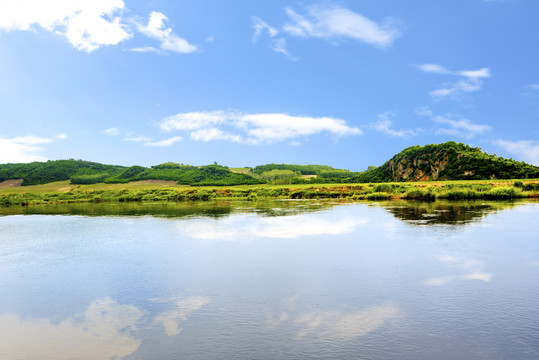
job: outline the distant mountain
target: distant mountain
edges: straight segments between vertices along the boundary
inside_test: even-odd
[[[349,179],[352,182],[387,182],[441,180],[476,180],[499,179],[516,179],[539,178],[539,167],[525,163],[488,154],[479,148],[474,148],[464,144],[451,141],[444,143],[409,147],[394,156],[381,166],[364,172],[359,175]]]

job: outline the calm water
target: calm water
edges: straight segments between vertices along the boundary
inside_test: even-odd
[[[274,202],[215,204],[89,205],[0,209],[0,359],[409,359],[539,359],[539,203],[412,203],[342,204],[290,201]]]

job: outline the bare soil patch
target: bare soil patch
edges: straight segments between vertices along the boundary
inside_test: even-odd
[[[0,182],[0,189],[18,187],[20,187],[23,181],[23,179],[13,179],[11,180],[6,180],[2,182]]]

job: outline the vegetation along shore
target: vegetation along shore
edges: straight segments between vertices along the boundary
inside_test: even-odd
[[[107,165],[74,159],[20,164],[0,164],[0,206],[61,203],[152,201],[206,201],[216,199],[243,199],[247,200],[270,199],[328,199],[369,200],[404,199],[419,200],[450,199],[498,199],[539,198],[539,167],[522,162],[487,154],[479,149],[460,143],[449,142],[441,144],[408,147],[379,167],[372,166],[362,172],[353,172],[324,165],[267,164],[249,168],[230,168],[220,165],[193,166],[170,162],[150,167]]]

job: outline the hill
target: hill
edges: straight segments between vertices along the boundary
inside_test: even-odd
[[[269,164],[232,171],[227,167],[219,165],[193,166],[168,162],[147,168],[140,166],[125,167],[72,159],[22,164],[0,164],[0,183],[9,180],[22,180],[22,186],[43,184],[58,181],[70,180],[72,184],[121,183],[144,180],[158,180],[175,181],[179,184],[207,186],[252,185],[266,183],[276,184],[355,183],[401,182],[406,181],[451,180],[527,179],[539,178],[539,167],[509,159],[487,154],[480,149],[456,142],[409,147],[394,156],[380,167],[375,167],[363,172],[353,172],[324,165]]]
[[[148,168],[140,166],[134,166],[128,167],[102,164],[86,161],[69,159],[43,162],[36,162],[21,164],[0,164],[0,182],[17,179],[22,180],[22,186],[45,184],[57,181],[71,180],[71,184],[92,184],[100,182],[111,183],[124,183],[141,180],[165,180],[174,181],[186,185],[244,185],[265,183],[260,179],[256,179],[248,175],[233,173],[226,167],[217,164],[198,167],[173,163],[166,163]]]
[[[389,182],[443,180],[477,180],[500,179],[520,179],[539,178],[539,167],[525,163],[488,154],[479,148],[474,148],[464,144],[451,141],[444,143],[409,147],[394,156],[380,167],[364,172],[357,176],[350,178],[350,182]]]

